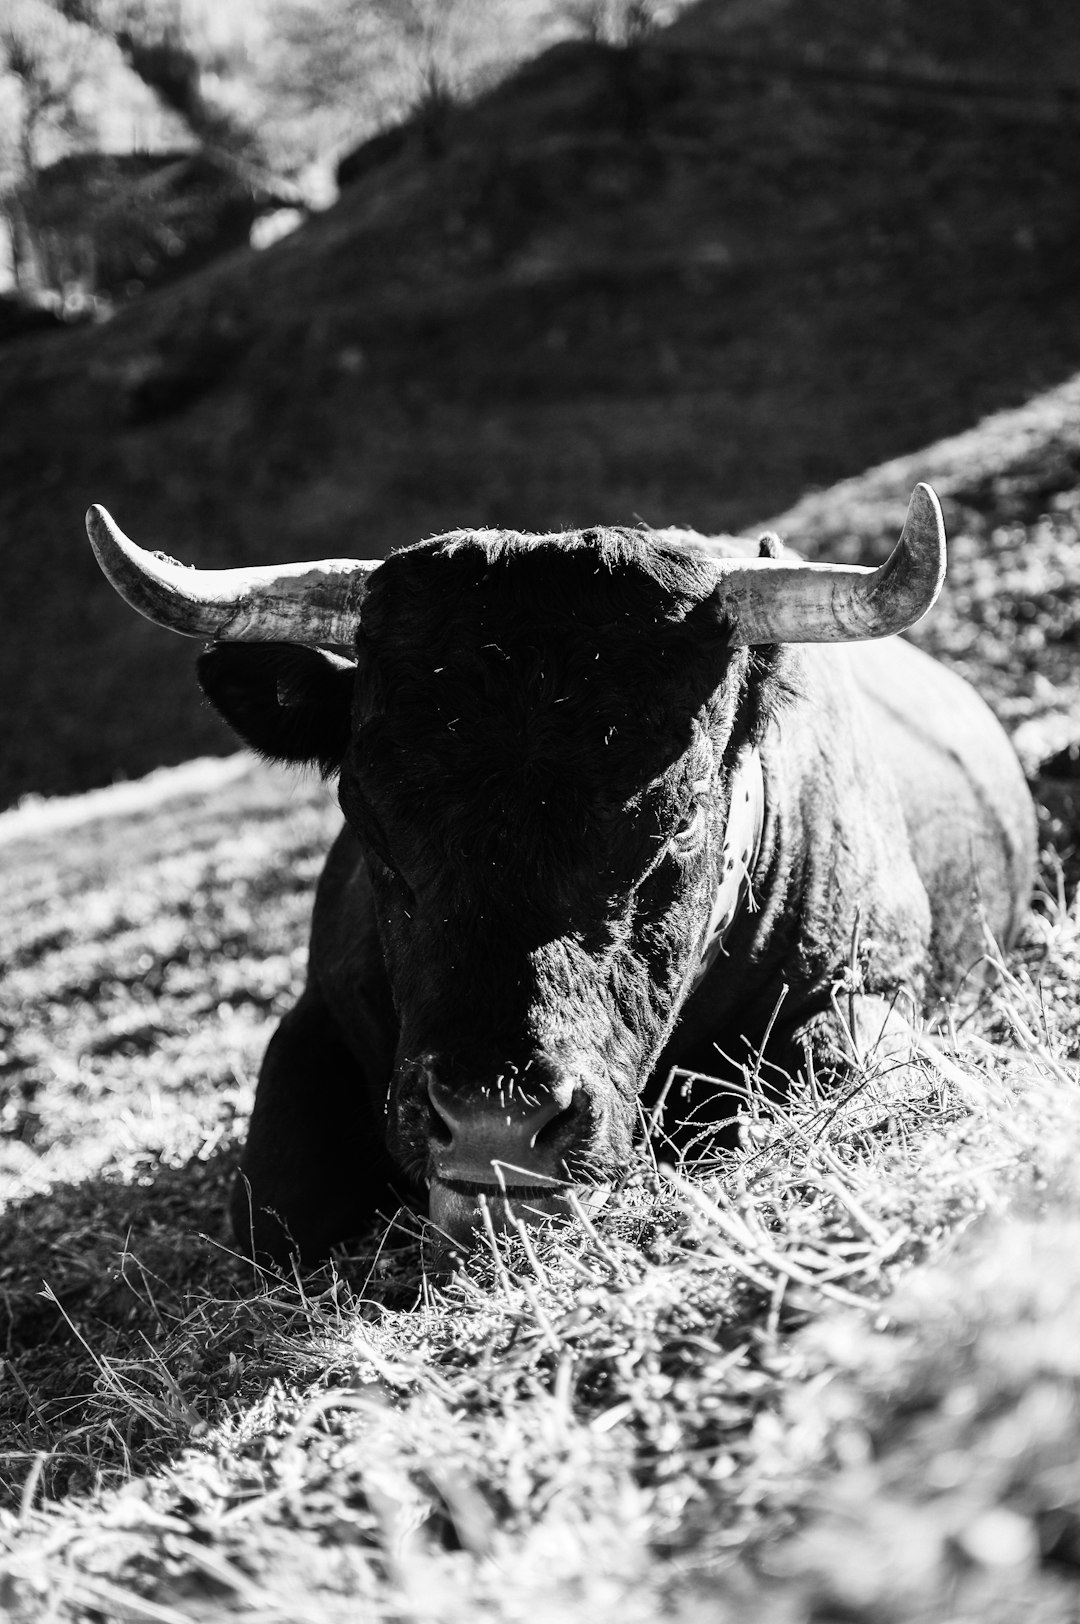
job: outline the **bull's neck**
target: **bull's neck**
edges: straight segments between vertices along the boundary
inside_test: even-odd
[[[765,810],[764,783],[760,755],[757,747],[748,747],[740,753],[731,780],[729,806],[720,864],[720,877],[699,954],[699,962],[689,988],[690,993],[696,990],[725,947],[725,943],[737,918],[744,908],[755,909],[751,879],[761,847]]]

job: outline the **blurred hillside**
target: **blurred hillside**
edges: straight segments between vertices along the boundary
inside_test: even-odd
[[[0,378],[0,523],[5,565],[0,798],[79,789],[232,743],[197,700],[190,647],[136,619],[100,580],[81,529],[86,505],[101,500],[136,539],[198,564],[349,553],[368,558],[443,529],[472,523],[543,529],[596,521],[684,524],[708,531],[745,527],[794,503],[802,494],[953,433],[1080,371],[1080,165],[1080,13],[1046,3],[1044,25],[1009,0],[986,0],[975,26],[961,0],[896,0],[874,9],[843,0],[737,5],[698,0],[671,25],[628,47],[563,43],[469,106],[443,110],[436,136],[422,117],[357,156],[338,205],[262,255],[244,250],[127,308],[106,326],[25,340],[4,352]],[[1076,484],[1080,426],[1059,459],[1061,482]]]

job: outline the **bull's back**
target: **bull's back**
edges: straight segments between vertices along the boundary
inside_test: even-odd
[[[972,964],[984,948],[983,921],[999,944],[1011,941],[1027,909],[1034,877],[1036,849],[1034,809],[1021,769],[1007,736],[985,703],[968,683],[908,643],[896,638],[849,648],[855,678],[866,699],[872,747],[891,766],[907,823],[915,861],[929,896],[933,919],[932,949],[936,981],[944,987],[955,981],[957,968]]]

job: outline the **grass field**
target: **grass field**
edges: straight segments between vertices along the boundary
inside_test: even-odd
[[[1072,385],[1016,414],[804,502],[793,516],[812,547],[879,549],[914,465],[950,497],[951,586],[919,638],[974,677],[1015,734],[1042,804],[1043,877],[1029,929],[980,1012],[926,1036],[902,1095],[871,1054],[844,1098],[803,1093],[778,1117],[748,1088],[740,1147],[689,1168],[676,1165],[657,1135],[602,1211],[567,1231],[511,1239],[448,1280],[425,1271],[419,1220],[398,1213],[354,1255],[306,1279],[259,1275],[231,1250],[221,1211],[264,1042],[301,983],[312,886],[338,815],[326,788],[238,760],[208,762],[82,802],[43,803],[0,817],[3,935],[0,1269],[0,1609],[14,1620],[261,1620],[716,1620],[755,1624],[1075,1619],[1080,1559],[1080,1188],[1080,1041],[1076,767],[1080,440]]]

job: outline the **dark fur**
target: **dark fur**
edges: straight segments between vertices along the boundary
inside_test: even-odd
[[[643,532],[607,530],[550,538],[463,531],[393,556],[372,576],[353,670],[314,651],[220,646],[199,661],[205,692],[242,736],[264,754],[340,770],[346,827],[329,860],[316,903],[309,990],[268,1051],[234,1214],[240,1237],[281,1258],[292,1244],[316,1257],[387,1202],[395,1168],[400,1194],[419,1191],[430,1171],[429,1077],[464,1095],[531,1070],[573,1082],[573,1104],[551,1129],[551,1151],[572,1175],[609,1174],[626,1161],[643,1088],[647,1099],[675,1062],[714,1072],[740,1063],[773,1025],[769,1059],[794,1071],[810,1045],[823,1071],[842,1070],[847,1044],[831,1002],[859,938],[858,1016],[874,1034],[900,989],[916,1003],[954,984],[979,954],[981,925],[971,892],[981,884],[989,926],[1007,936],[1026,900],[1032,845],[1030,802],[996,723],[963,684],[899,643],[876,659],[855,649],[734,648],[710,601],[710,568],[687,546]],[[689,1000],[686,993],[716,883],[733,764],[747,742],[762,746],[768,813],[754,885],[757,910],[743,910],[719,962]]]
[[[338,771],[348,745],[354,665],[326,651],[283,644],[248,645],[221,643],[201,655],[196,663],[200,682],[208,698],[247,744],[268,759],[315,765],[327,778]]]

